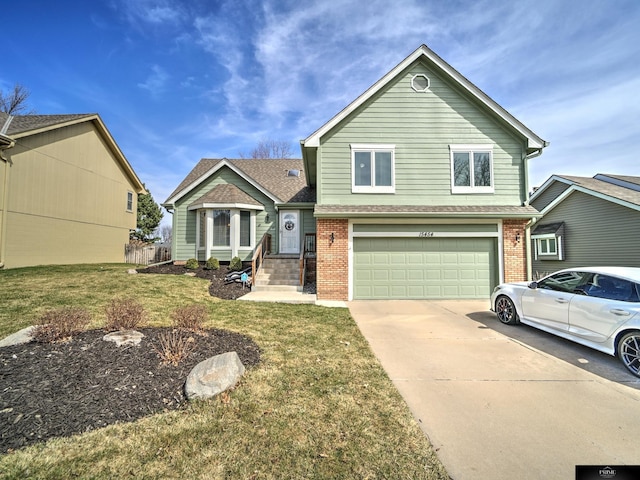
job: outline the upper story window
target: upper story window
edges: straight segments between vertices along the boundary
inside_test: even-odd
[[[394,165],[395,161],[394,157],[395,145],[355,144],[351,144],[352,166],[352,192],[357,193],[395,193]]]
[[[450,145],[452,193],[494,193],[493,176],[493,149],[492,145]]]
[[[127,206],[126,208],[128,212],[132,212],[133,210],[133,192],[129,192],[131,191],[127,192]]]

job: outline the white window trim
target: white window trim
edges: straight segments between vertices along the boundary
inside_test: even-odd
[[[206,208],[206,224],[205,245],[200,245],[200,234],[202,227],[200,214],[202,209],[196,211],[197,213],[196,243],[198,251],[204,251],[207,259],[212,255],[212,252],[226,252],[231,251],[232,258],[238,255],[239,251],[247,252],[252,251],[256,245],[257,210],[220,208]],[[230,246],[213,246],[213,210],[230,210]],[[250,240],[251,244],[248,246],[240,246],[240,210],[250,211]]]
[[[134,202],[134,193],[131,191],[127,191],[126,211],[129,212],[133,212]],[[130,209],[129,207],[129,202],[131,205]]]
[[[395,193],[395,144],[351,144],[351,167],[352,193]],[[387,151],[391,153],[391,186],[369,186],[355,185],[355,152],[360,152],[365,151],[373,153],[377,151]],[[375,178],[375,153],[372,157],[372,182]]]
[[[554,234],[546,234],[542,235],[535,235],[531,237],[535,243],[535,259],[538,259],[539,256],[543,257],[547,256],[550,257],[557,256],[559,260],[563,260],[562,247],[562,237]],[[550,252],[542,253],[540,247],[540,241],[549,239],[555,239],[556,248],[555,252]]]
[[[453,194],[479,194],[494,193],[493,149],[493,144],[449,144],[450,156],[450,164],[451,186],[451,190]],[[474,181],[473,160],[473,154],[480,152],[489,152],[490,158],[490,175],[491,185],[478,187],[474,186],[455,186],[454,163],[454,153],[470,153],[470,160],[469,171],[471,183]]]

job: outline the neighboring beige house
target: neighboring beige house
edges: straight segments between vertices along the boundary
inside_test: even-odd
[[[44,115],[11,116],[0,112],[0,269],[38,265],[113,262],[124,262],[124,245],[128,242],[130,230],[137,228],[137,194],[146,192],[143,185],[102,121],[98,114]]]

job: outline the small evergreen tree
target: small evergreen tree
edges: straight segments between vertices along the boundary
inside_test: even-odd
[[[153,236],[163,217],[163,214],[159,206],[154,200],[149,190],[147,194],[138,194],[137,217],[137,226],[136,231],[131,234],[131,237],[143,241],[154,242],[160,238]]]

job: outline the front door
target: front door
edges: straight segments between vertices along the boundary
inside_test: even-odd
[[[299,211],[295,210],[288,210],[284,211],[280,210],[280,247],[279,252],[283,254],[300,254],[300,238],[299,215]]]

